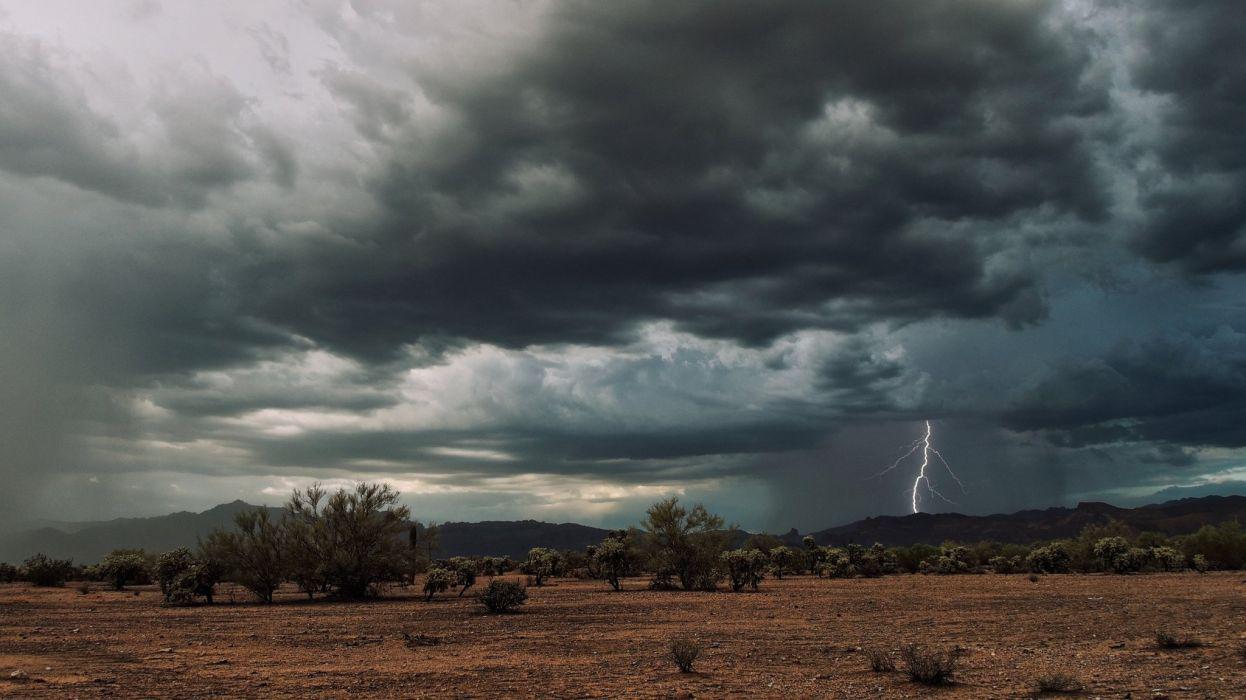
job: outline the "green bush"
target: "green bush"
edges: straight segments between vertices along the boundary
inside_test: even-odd
[[[620,578],[634,572],[637,567],[637,553],[628,540],[627,534],[624,530],[613,533],[594,548],[591,559],[595,566],[597,575],[607,580],[615,591],[621,590]]]
[[[172,605],[191,605],[195,603],[196,599],[202,597],[210,605],[213,601],[214,590],[219,578],[219,572],[217,568],[212,562],[200,559],[192,559],[186,568],[176,575],[165,594],[165,602]]]
[[[782,580],[784,573],[795,573],[799,566],[801,559],[800,554],[795,550],[785,545],[781,545],[771,549],[769,553],[770,567],[776,578]]]
[[[478,563],[474,560],[468,557],[453,557],[448,562],[448,567],[453,573],[455,579],[454,585],[459,587],[458,597],[462,597],[464,593],[474,585],[477,579]]]
[[[1061,543],[1057,542],[1044,546],[1035,548],[1026,558],[1026,565],[1032,573],[1068,573],[1071,557],[1066,547]]]
[[[994,572],[1000,574],[1007,574],[1016,573],[1022,570],[1023,566],[1023,561],[1021,557],[1000,555],[991,558],[988,563]]]
[[[739,592],[747,585],[754,591],[758,590],[759,583],[763,580],[767,561],[767,556],[757,549],[739,549],[721,553],[721,557],[732,591]]]
[[[564,560],[562,555],[555,550],[539,547],[530,549],[527,558],[520,568],[523,573],[533,576],[537,586],[542,586],[546,578],[559,575],[564,571]]]
[[[5,562],[0,562],[0,583],[11,583],[17,580],[18,576],[18,568]]]
[[[175,580],[191,566],[194,561],[194,557],[188,548],[182,547],[162,553],[157,558],[152,568],[153,577],[159,586],[162,593],[167,598]]]
[[[425,574],[423,589],[426,596],[426,600],[430,601],[436,593],[444,592],[449,589],[456,579],[455,574],[447,569],[439,567],[432,567]]]
[[[528,596],[524,587],[517,582],[499,579],[493,579],[478,596],[480,603],[489,611],[495,613],[509,612],[525,602]]]
[[[71,560],[62,560],[50,558],[41,552],[25,560],[20,572],[21,578],[37,586],[47,587],[64,585],[74,568]]]
[[[116,590],[121,590],[128,584],[141,584],[149,581],[149,562],[143,550],[122,549],[112,551],[101,560],[97,568],[102,579],[106,581]]]

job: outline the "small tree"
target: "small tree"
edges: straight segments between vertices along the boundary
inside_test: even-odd
[[[180,575],[190,568],[195,559],[188,548],[182,547],[159,554],[153,567],[153,576],[157,582],[163,595],[167,598],[175,580]]]
[[[478,567],[478,563],[474,560],[468,557],[454,557],[449,560],[449,569],[453,572],[455,579],[455,585],[460,588],[458,597],[462,597],[465,592],[475,584],[477,577]]]
[[[325,577],[329,585],[342,597],[359,598],[373,594],[375,585],[381,582],[402,580],[407,567],[406,546],[403,540],[410,515],[409,509],[399,504],[399,494],[387,484],[360,483],[351,491],[341,489],[329,497],[321,511],[329,547],[325,564]]]
[[[747,585],[754,591],[758,590],[758,585],[764,578],[764,573],[769,559],[761,551],[754,549],[739,549],[723,552],[721,556],[732,590],[739,593]]]
[[[433,567],[426,572],[424,581],[423,590],[426,595],[426,601],[431,601],[435,594],[448,590],[453,583],[455,579],[454,573],[447,569],[439,567]]]
[[[822,575],[822,566],[824,558],[825,550],[817,545],[815,538],[811,535],[807,535],[802,538],[802,543],[804,547],[805,560],[807,569],[810,574]]]
[[[316,592],[327,591],[329,584],[327,567],[332,557],[335,544],[327,520],[322,512],[322,505],[327,495],[317,482],[304,492],[296,489],[284,507],[282,523],[286,545],[285,553],[288,576],[309,599],[313,599]]]
[[[799,560],[799,556],[797,552],[788,546],[782,545],[770,549],[769,557],[771,568],[774,573],[776,578],[782,580],[784,573],[794,573],[797,568]]]
[[[17,580],[18,576],[18,568],[5,562],[0,562],[0,583],[11,583]]]
[[[235,515],[236,530],[232,532],[218,531],[212,532],[202,546],[214,561],[220,561],[233,580],[254,594],[263,602],[271,603],[275,592],[285,578],[284,533],[278,524],[272,522],[265,507],[250,511],[244,511]]]
[[[658,554],[659,565],[671,568],[684,590],[713,590],[720,575],[720,554],[734,537],[734,527],[726,529],[722,518],[709,512],[699,503],[690,510],[683,508],[675,496],[653,504],[647,511],[645,521],[641,524]]]
[[[594,547],[592,558],[599,576],[606,579],[615,591],[619,591],[621,587],[620,579],[633,571],[636,565],[637,554],[629,542],[626,531],[614,531],[599,545]]]
[[[121,590],[129,583],[141,583],[148,580],[149,563],[142,549],[119,549],[111,552],[102,559],[98,567],[98,571],[103,579],[109,582],[115,590]]]
[[[562,555],[555,550],[541,547],[537,547],[530,550],[527,558],[521,568],[523,572],[534,577],[536,586],[542,586],[546,578],[557,575],[562,572],[563,564]]]

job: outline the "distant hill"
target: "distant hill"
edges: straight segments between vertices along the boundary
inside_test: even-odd
[[[19,562],[37,552],[60,558],[70,558],[79,563],[94,563],[114,548],[139,548],[159,552],[182,546],[194,547],[199,539],[217,528],[231,529],[235,513],[257,507],[239,500],[200,513],[180,512],[164,516],[144,518],[126,518],[100,522],[61,524],[13,533],[0,533],[0,561]],[[532,547],[540,546],[561,549],[582,549],[589,544],[600,542],[609,531],[577,524],[554,524],[527,520],[472,523],[449,522],[440,525],[440,556],[503,555],[520,558]],[[274,517],[280,517],[281,509],[269,508]]]
[[[1208,496],[1199,498],[1189,498],[1133,508],[1123,508],[1100,502],[1083,502],[1072,508],[1053,508],[984,516],[970,516],[953,513],[871,517],[846,525],[811,533],[820,545],[879,542],[891,546],[919,543],[939,544],[947,540],[967,541],[990,540],[1011,543],[1023,543],[1076,536],[1085,526],[1106,523],[1113,519],[1124,522],[1138,531],[1153,531],[1173,535],[1191,533],[1206,524],[1217,524],[1234,518],[1246,525],[1246,496]]]
[[[950,513],[874,517],[812,533],[819,545],[880,542],[887,545],[938,544],[947,540],[967,541],[990,540],[1020,543],[1076,536],[1085,526],[1117,519],[1140,531],[1156,531],[1172,535],[1192,532],[1205,524],[1215,524],[1236,518],[1246,525],[1246,496],[1206,496],[1132,508],[1123,508],[1097,502],[1081,503],[1075,508],[1054,508],[984,516],[972,516]],[[152,518],[133,518],[41,528],[14,533],[0,533],[0,561],[19,562],[38,551],[83,563],[95,562],[113,548],[141,548],[157,552],[194,544],[216,528],[231,528],[236,512],[255,507],[240,500],[197,513],[182,512]],[[521,559],[532,546],[579,550],[604,538],[608,530],[570,523],[557,524],[528,520],[469,523],[451,522],[440,524],[440,556],[503,555]],[[801,537],[794,529],[779,538],[799,546]],[[277,517],[280,509],[269,509]]]

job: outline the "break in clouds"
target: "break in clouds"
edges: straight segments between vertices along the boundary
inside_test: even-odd
[[[85,519],[205,508],[235,498],[273,503],[311,480],[389,479],[423,519],[545,519],[626,525],[658,495],[699,498],[749,528],[817,528],[872,514],[906,511],[908,472],[874,478],[929,421],[966,489],[946,479],[927,509],[979,512],[1232,488],[1241,476],[1246,419],[1246,134],[1246,7],[1234,0],[834,2],[395,2],[185,3],[0,3],[0,442],[1,510],[11,521]]]

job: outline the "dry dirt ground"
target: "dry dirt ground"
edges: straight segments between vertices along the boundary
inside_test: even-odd
[[[627,580],[625,592],[614,593],[602,582],[562,580],[531,590],[529,603],[516,615],[483,615],[470,597],[443,596],[427,604],[409,588],[381,601],[302,603],[292,590],[272,606],[244,603],[245,593],[219,595],[224,604],[186,608],[161,607],[159,593],[149,588],[123,592],[0,585],[0,695],[19,697],[689,697],[1033,697],[1035,678],[1050,671],[1069,671],[1086,686],[1085,697],[1246,697],[1246,574],[1236,573],[1123,576],[1046,576],[1033,583],[1024,575],[899,576],[870,580],[824,580],[807,577],[765,582],[758,594],[649,592],[642,580]],[[935,689],[914,684],[901,672],[873,673],[858,647],[878,645],[895,651],[908,641],[964,649],[955,685]],[[695,636],[706,647],[692,674],[680,674],[663,655],[675,635]],[[1160,626],[1196,635],[1205,645],[1194,649],[1158,649],[1153,635]],[[434,646],[407,646],[403,631],[440,638]]]

